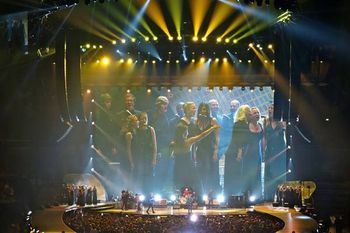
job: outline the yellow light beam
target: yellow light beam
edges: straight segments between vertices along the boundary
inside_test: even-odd
[[[205,33],[204,37],[208,37],[219,25],[233,13],[234,9],[234,8],[226,4],[225,4],[218,2],[217,2],[215,6],[215,8],[210,21],[206,32]]]
[[[191,11],[192,20],[193,24],[194,36],[197,37],[201,25],[209,8],[211,1],[209,0],[191,0],[190,2],[189,0]]]
[[[171,15],[176,29],[177,35],[177,36],[181,36],[181,28],[182,14],[183,0],[167,0],[166,2]]]
[[[256,25],[258,23],[258,19],[254,18],[253,18],[250,23],[247,23],[238,29],[234,34],[229,37],[230,39],[238,37],[236,36],[247,30],[250,30],[252,26]]]
[[[233,19],[232,23],[230,25],[220,37],[221,38],[225,37],[226,35],[235,29],[244,22],[245,16],[243,14],[239,14],[239,16],[238,17]]]
[[[146,11],[147,14],[155,23],[168,37],[171,37],[171,35],[168,29],[163,13],[159,4],[158,1],[150,1],[150,2]]]

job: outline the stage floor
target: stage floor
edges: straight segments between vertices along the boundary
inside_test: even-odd
[[[264,203],[248,208],[214,208],[210,209],[199,207],[197,209],[193,209],[192,214],[201,215],[221,215],[240,214],[244,214],[250,211],[254,210],[262,213],[266,213],[274,216],[284,221],[285,225],[283,229],[277,232],[279,233],[302,232],[311,232],[317,229],[317,222],[310,217],[302,214],[292,209],[284,207],[272,207],[272,203]],[[76,206],[60,206],[40,211],[34,211],[33,216],[33,224],[39,227],[40,230],[46,232],[62,232],[63,229],[66,232],[74,232],[66,226],[62,220],[62,218],[64,211],[72,209],[81,208]],[[89,206],[83,207],[103,213],[113,213],[136,214],[148,215],[145,208],[141,212],[137,212],[135,209],[123,210],[114,208],[115,204],[111,203],[105,203],[94,206]],[[161,208],[154,208],[155,214],[150,211],[150,215],[188,215],[188,210],[183,208],[177,209],[170,207],[163,207]]]

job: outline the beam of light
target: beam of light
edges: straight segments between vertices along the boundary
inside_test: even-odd
[[[261,20],[272,21],[276,18],[276,13],[273,14],[267,13],[261,10],[260,8],[256,9],[252,7],[247,6],[243,4],[237,3],[231,1],[225,0],[219,0],[219,1],[232,7],[244,13],[247,13],[248,15],[252,15]]]
[[[137,13],[134,18],[127,26],[126,33],[131,35],[132,34],[132,30],[135,30],[138,26],[139,22],[140,24],[141,19],[146,11],[147,8],[150,2],[150,0],[147,0],[141,8]],[[152,36],[154,36],[153,33]]]
[[[216,3],[215,8],[213,13],[206,32],[205,33],[204,37],[208,37],[219,25],[221,25],[224,20],[225,20],[233,13],[234,9],[226,4]]]
[[[111,162],[109,158],[103,154],[101,150],[96,148],[97,147],[92,146],[91,149],[95,151],[95,153],[99,156],[108,164]]]
[[[241,40],[247,37],[249,37],[249,36],[261,31],[267,28],[271,25],[269,22],[267,22],[263,21],[265,22],[261,22],[257,24],[253,27],[248,30],[242,35],[239,37],[235,39],[240,40]]]
[[[161,58],[159,53],[154,45],[150,43],[145,43],[143,42],[139,48],[139,50],[145,54],[149,54],[151,56],[155,58],[159,61],[162,61],[162,58]]]
[[[269,58],[268,58],[266,54],[262,53],[264,52],[258,49],[257,49],[254,45],[250,47],[254,53],[255,53],[259,60],[263,65],[266,70],[273,68],[270,66],[271,62]]]
[[[166,0],[166,3],[168,7],[170,13],[174,23],[177,34],[177,37],[181,37],[181,30],[182,14],[183,0]]]
[[[58,143],[64,139],[68,134],[69,136],[69,134],[73,128],[73,125],[69,122],[67,121],[66,123],[68,127],[61,137],[56,140],[57,144]]]
[[[211,1],[207,0],[191,0],[190,2],[189,0],[191,11],[191,13],[193,25],[194,36],[197,37],[201,26],[209,8]]]
[[[171,35],[168,28],[162,11],[158,1],[150,1],[150,3],[147,9],[147,14],[154,22],[167,36],[167,37],[171,37]]]
[[[287,151],[287,147],[285,148],[276,154],[272,156],[269,160],[265,161],[265,165],[267,165],[274,161],[276,159],[280,156],[283,156],[286,151]]]
[[[105,131],[99,126],[95,123],[94,126],[108,141],[109,142],[113,144],[115,143],[115,139],[109,134]]]
[[[116,34],[109,30],[104,25],[96,21],[95,20],[93,24],[90,23],[90,18],[88,14],[78,14],[81,12],[78,12],[73,19],[70,20],[70,23],[74,25],[76,27],[80,29],[88,32],[99,37],[108,41],[112,42],[115,38],[120,39],[119,37],[115,35]]]
[[[128,19],[128,18],[121,14],[122,10],[121,12],[120,9],[114,9],[114,14],[126,25],[131,25],[129,26],[133,28],[132,29],[144,37],[146,36],[142,34],[140,30],[139,30],[135,27],[132,26]],[[128,0],[123,0],[125,1],[121,1],[121,3],[124,7],[126,11],[130,12],[131,14],[135,16],[137,15],[139,10]],[[153,37],[155,36],[155,35],[148,24],[147,23],[144,18],[140,18],[138,23],[142,25],[145,30]],[[142,7],[146,5],[148,6],[150,0],[146,0],[146,4],[144,0],[139,0],[135,3],[139,6],[143,6]]]
[[[237,35],[238,35],[244,32],[244,31],[248,31],[251,30],[252,27],[258,24],[259,20],[255,18],[253,18],[250,23],[247,23],[245,24],[236,31],[235,32],[235,33],[230,36],[229,35],[229,39],[235,38],[238,42]]]
[[[246,17],[242,14],[239,14],[239,16],[233,19],[232,23],[230,25],[224,32],[224,33],[221,34],[219,38],[223,38],[224,37],[229,33],[235,29],[244,22],[245,18]]]

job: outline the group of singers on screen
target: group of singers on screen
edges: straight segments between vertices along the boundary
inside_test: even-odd
[[[125,109],[116,113],[111,110],[112,97],[106,93],[101,95],[103,103],[97,112],[96,121],[100,136],[96,138],[96,146],[106,154],[120,163],[120,169],[123,175],[120,180],[124,186],[139,192],[149,193],[155,190],[178,189],[189,186],[201,194],[212,192],[221,192],[219,173],[219,159],[224,158],[224,186],[223,190],[225,195],[240,195],[248,192],[262,198],[264,193],[265,199],[272,199],[276,186],[286,178],[280,175],[286,172],[286,163],[285,122],[275,121],[273,117],[273,105],[268,106],[268,116],[262,119],[258,108],[242,104],[235,99],[230,102],[230,113],[223,115],[219,114],[219,104],[216,99],[212,99],[207,102],[201,102],[198,106],[193,102],[181,102],[176,105],[176,116],[169,120],[167,114],[169,102],[167,96],[158,96],[155,101],[155,110],[148,112],[143,112],[135,109],[135,96],[130,93],[125,94]],[[262,188],[261,177],[261,165],[263,161],[265,165],[264,174],[265,188]]]

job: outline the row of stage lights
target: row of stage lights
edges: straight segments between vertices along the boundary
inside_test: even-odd
[[[207,59],[204,57],[202,57],[198,59],[191,59],[190,62],[193,63],[197,62],[204,63],[208,62],[209,63],[213,62],[217,63],[221,62],[224,63],[228,63],[229,59],[225,57],[226,58],[219,59],[221,58],[210,59],[212,58]],[[103,57],[103,58],[95,60],[97,64],[109,65],[111,63],[111,59],[107,57]],[[124,63],[129,64],[134,64],[139,62],[139,60],[134,60],[131,58],[126,59],[122,58],[117,61],[122,64]],[[158,61],[156,60],[152,60],[144,59],[143,62],[144,64],[153,63],[151,64],[156,64],[163,61],[163,60]],[[170,60],[165,60],[166,65],[167,64],[180,64],[181,60],[177,59],[172,61]],[[275,63],[275,60],[269,61],[265,59],[264,62],[265,64],[272,63],[270,62]],[[248,59],[246,63],[250,64],[253,62],[251,59]],[[243,63],[243,60],[239,59],[238,58],[237,63]],[[236,61],[232,61],[232,63],[236,63]],[[184,62],[187,63],[187,61]]]
[[[206,37],[202,37],[194,36],[190,39],[194,42],[211,42],[213,41],[219,44],[222,43],[229,44],[234,43],[232,44],[236,44],[240,41],[238,39],[234,39],[228,38],[217,37],[215,41]],[[132,37],[128,39],[124,38],[122,38],[118,40],[112,40],[111,43],[115,45],[119,43],[121,44],[125,44],[131,42],[131,43],[135,43],[142,40],[139,40],[133,37]],[[174,36],[169,36],[168,39],[168,41],[182,41],[183,39],[183,37],[182,36],[172,37]],[[142,39],[147,42],[153,41],[157,42],[159,40],[156,36],[151,38],[147,36],[146,36]]]
[[[251,92],[253,92],[257,90],[262,91],[265,89],[263,88],[265,87],[261,86],[257,88],[252,86],[248,87],[242,86],[240,91],[244,91],[248,90]],[[204,90],[211,92],[214,92],[213,87],[208,87]],[[187,87],[187,92],[191,93],[195,88],[190,87]],[[152,88],[146,88],[146,92],[149,94],[152,93]],[[86,92],[86,94],[90,95],[92,93],[91,89],[87,89]],[[167,93],[171,93],[172,92],[172,88],[166,88]],[[227,87],[228,92],[232,92],[233,88],[234,87]],[[203,87],[196,87],[196,88],[198,91],[202,90]],[[181,86],[177,88],[181,91],[185,88]],[[130,89],[126,89],[126,93],[131,93],[131,91]],[[219,90],[222,91],[224,90],[224,87],[219,87]],[[161,87],[157,87],[158,91],[159,91],[163,88]],[[90,101],[93,103],[96,101],[93,99]],[[271,90],[274,92],[274,89]]]

